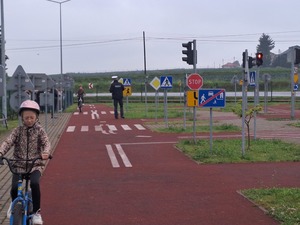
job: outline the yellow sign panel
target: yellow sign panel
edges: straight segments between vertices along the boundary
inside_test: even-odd
[[[199,104],[199,91],[195,91],[189,90],[191,91],[187,91],[187,106],[190,107],[198,106]]]
[[[131,96],[132,94],[132,90],[131,86],[126,86],[123,92],[123,96]]]
[[[294,74],[294,83],[297,84],[298,84],[298,73]]]

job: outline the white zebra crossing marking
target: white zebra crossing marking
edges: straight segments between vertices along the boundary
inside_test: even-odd
[[[111,131],[117,131],[117,129],[115,125],[111,125],[107,124],[108,129]]]
[[[86,132],[90,129],[89,128],[88,126],[81,126],[81,132]]]
[[[125,130],[133,130],[127,125],[121,125],[121,127]]]
[[[146,130],[146,128],[139,124],[134,124],[135,127],[139,130]]]
[[[66,133],[67,132],[74,132],[75,130],[75,126],[68,126]]]
[[[99,124],[101,125],[96,125],[94,126],[94,130],[97,132],[101,132],[104,134],[117,134],[114,132],[118,131],[118,129],[115,125],[105,124]],[[121,126],[124,131],[131,131],[132,129],[129,125],[123,124]],[[76,128],[76,126],[68,126],[66,132],[74,132]],[[81,126],[80,132],[88,132],[89,130],[89,126]],[[134,124],[135,127],[139,130],[146,130],[146,128],[139,124]]]

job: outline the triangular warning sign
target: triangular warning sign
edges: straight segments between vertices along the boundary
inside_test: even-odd
[[[7,85],[7,90],[15,91],[19,89],[19,88],[22,90],[34,90],[34,86],[29,77],[21,65],[19,65],[14,73],[12,77],[8,82]]]

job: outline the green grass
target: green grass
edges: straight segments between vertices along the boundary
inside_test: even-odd
[[[273,217],[282,222],[281,225],[295,225],[300,224],[300,188],[271,188],[269,189],[256,189],[242,190],[242,194],[246,196],[246,197],[265,209]]]
[[[0,129],[0,136],[3,135],[8,134],[6,133],[10,133],[10,131],[14,128],[18,126],[18,120],[8,120],[8,129],[4,126],[3,126],[1,122]]]
[[[189,133],[193,132],[193,125],[192,121],[188,121],[186,122],[186,126],[184,129],[183,121],[172,121],[168,123],[168,127],[166,127],[164,122],[162,122],[156,123],[152,122],[146,123],[150,126],[154,124],[155,124],[157,128],[156,131],[160,132],[171,133]],[[219,125],[213,125],[212,128],[212,132],[222,132],[226,131],[231,132],[236,132],[241,130],[239,127],[232,124],[221,124]],[[200,121],[198,121],[195,126],[195,131],[198,132],[210,132],[210,126],[206,125],[208,121],[205,121],[205,124],[204,123]]]
[[[194,160],[200,163],[230,163],[253,162],[269,162],[292,161],[300,161],[300,156],[299,145],[284,142],[276,139],[272,140],[264,140],[260,139],[256,140],[252,140],[250,150],[246,150],[244,155],[242,154],[241,149],[242,144],[240,139],[227,139],[221,140],[216,138],[213,142],[212,149],[210,149],[210,145],[209,140],[198,140],[195,144],[193,140],[183,140],[179,142],[176,146],[184,153],[190,157]]]

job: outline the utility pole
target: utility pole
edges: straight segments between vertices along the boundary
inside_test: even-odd
[[[147,91],[148,79],[146,65],[146,51],[145,36],[145,31],[143,31],[143,42],[144,58],[144,67],[145,83],[145,104],[146,118],[148,113],[147,98]]]
[[[6,80],[5,59],[6,61],[5,52],[5,38],[4,19],[4,5],[3,0],[1,0],[1,65],[2,63],[0,70],[1,70],[2,78],[3,87],[2,106],[2,113],[5,118],[7,118],[7,95]]]

